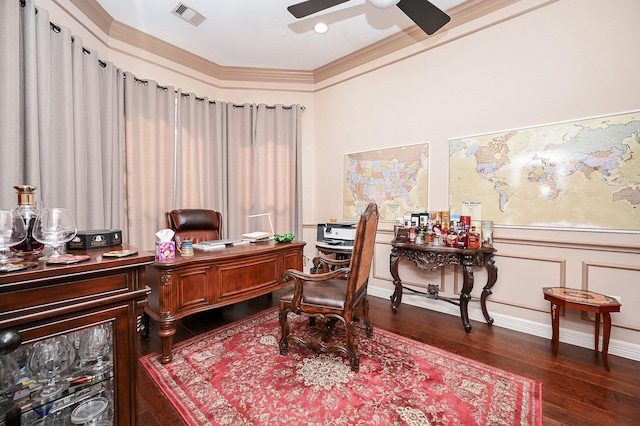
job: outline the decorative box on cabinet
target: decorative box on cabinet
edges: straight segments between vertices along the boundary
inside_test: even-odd
[[[39,261],[37,268],[0,275],[0,332],[15,331],[21,335],[22,344],[14,353],[20,367],[21,382],[12,392],[21,408],[22,424],[31,424],[45,414],[70,420],[71,414],[80,404],[93,398],[106,397],[112,405],[105,412],[106,419],[116,425],[135,425],[137,412],[137,318],[142,313],[150,290],[145,284],[145,266],[154,262],[153,253],[140,253],[129,257],[113,258],[102,257],[110,249],[73,253],[90,255],[90,261],[64,266],[47,266],[44,261]],[[110,331],[107,361],[111,364],[107,368],[94,373],[88,371],[96,361],[76,360],[69,369],[61,373],[55,380],[67,384],[67,388],[43,402],[39,396],[41,384],[34,380],[25,365],[37,348],[54,339],[66,339],[73,347],[77,358],[79,343],[85,331],[105,327]]]

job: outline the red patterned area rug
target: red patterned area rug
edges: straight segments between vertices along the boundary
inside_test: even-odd
[[[288,356],[280,356],[278,348],[280,333],[277,309],[271,309],[175,345],[172,363],[161,365],[158,354],[148,354],[139,360],[188,425],[481,425],[542,425],[541,383],[375,328],[373,339],[367,339],[363,328],[358,329],[356,344],[360,354],[360,370],[357,374],[350,370],[346,356],[339,354],[324,355],[291,342]],[[308,321],[301,316],[290,315],[291,331],[310,328]],[[336,325],[336,334],[342,331]],[[320,319],[315,327],[322,326]]]

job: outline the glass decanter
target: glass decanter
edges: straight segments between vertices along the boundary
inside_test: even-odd
[[[38,188],[30,185],[17,185],[13,187],[18,192],[18,210],[23,219],[27,232],[27,236],[23,242],[11,248],[11,250],[21,256],[38,255],[43,251],[45,245],[33,239],[32,231],[34,223],[39,211],[36,204],[34,191]]]

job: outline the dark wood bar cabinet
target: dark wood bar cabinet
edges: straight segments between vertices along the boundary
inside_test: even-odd
[[[6,336],[19,334],[22,342],[11,355],[19,369],[19,380],[3,401],[8,404],[13,398],[14,403],[13,415],[18,408],[22,425],[38,423],[45,416],[55,417],[63,424],[68,424],[81,414],[77,408],[82,404],[98,409],[102,419],[115,425],[135,425],[137,408],[137,318],[142,312],[150,290],[145,283],[145,266],[154,263],[154,254],[138,252],[130,247],[112,247],[104,250],[72,251],[74,255],[88,255],[89,259],[79,263],[53,266],[40,259],[36,266],[26,270],[0,273],[0,335]],[[45,395],[45,390],[49,384],[38,373],[36,356],[41,349],[52,342],[70,344],[74,359],[69,365],[54,372],[51,378],[60,385],[61,390]],[[102,354],[89,359],[86,354],[91,354],[95,347],[83,352],[90,330],[104,329],[107,337],[102,345]],[[106,257],[104,253],[128,249],[128,257]],[[42,368],[43,376],[47,374],[49,366]],[[0,424],[6,424],[3,414]],[[16,419],[7,419],[8,424]]]

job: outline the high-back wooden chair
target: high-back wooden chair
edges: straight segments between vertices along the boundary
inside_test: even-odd
[[[280,354],[285,356],[288,352],[288,344],[291,340],[308,348],[318,349],[323,352],[342,352],[348,355],[351,369],[357,372],[359,368],[359,355],[354,344],[355,323],[359,322],[365,326],[367,338],[373,337],[373,328],[369,318],[369,306],[367,298],[367,289],[375,243],[379,215],[376,203],[370,203],[361,217],[357,226],[352,255],[348,266],[327,273],[309,274],[290,269],[284,272],[284,279],[293,280],[294,289],[280,298],[279,309],[279,318],[282,334],[279,344]],[[306,340],[301,336],[290,334],[288,315],[291,312],[305,315],[311,318],[322,317],[327,318],[327,325],[321,336]],[[344,322],[346,333],[346,344],[325,342],[337,320]],[[362,316],[357,315],[359,309]]]

